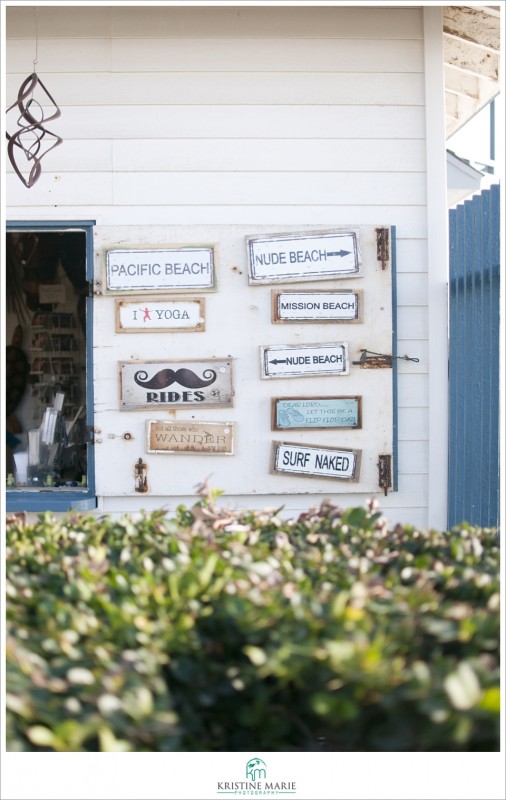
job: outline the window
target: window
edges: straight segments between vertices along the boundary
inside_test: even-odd
[[[92,374],[90,365],[92,301],[88,291],[88,277],[92,263],[92,223],[55,225],[13,224],[6,226],[6,449],[7,510],[12,511],[86,509],[94,506],[93,450],[90,441],[93,412]]]

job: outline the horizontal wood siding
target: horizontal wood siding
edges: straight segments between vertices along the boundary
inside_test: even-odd
[[[9,219],[96,219],[98,231],[116,226],[168,225],[249,226],[251,234],[273,226],[395,225],[397,233],[398,307],[398,353],[419,358],[418,362],[399,360],[399,491],[381,499],[387,514],[422,525],[427,523],[428,419],[427,219],[423,23],[421,8],[118,7],[38,7],[38,73],[61,107],[62,116],[50,126],[65,142],[44,159],[41,180],[29,191],[7,168],[7,209]],[[7,101],[12,104],[21,81],[33,70],[35,15],[30,7],[9,7],[7,11]],[[96,408],[106,421],[117,393],[114,346],[96,349],[96,378],[110,383],[110,402]],[[97,339],[103,344],[112,329],[113,300],[97,297]],[[103,510],[124,509],[138,498],[101,499]],[[290,499],[290,508],[306,509],[312,495]],[[366,498],[343,495],[339,501],[357,503]]]

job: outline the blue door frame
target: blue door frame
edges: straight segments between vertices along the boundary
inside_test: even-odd
[[[449,211],[450,265],[449,288],[449,473],[448,528],[465,522],[485,527],[496,527],[499,523],[499,332],[500,242],[500,198],[499,185],[494,185]]]
[[[6,511],[11,512],[29,512],[87,510],[96,508],[94,446],[90,442],[87,447],[87,488],[82,490],[62,490],[54,489],[25,491],[21,490],[6,491]],[[19,231],[45,232],[52,231],[69,231],[84,232],[86,236],[86,281],[93,282],[93,233],[94,221],[57,221],[53,222],[11,221],[6,224],[6,232]],[[93,330],[93,299],[91,293],[86,299],[86,401],[87,415],[86,422],[89,430],[93,431],[94,423],[93,362],[92,334]]]

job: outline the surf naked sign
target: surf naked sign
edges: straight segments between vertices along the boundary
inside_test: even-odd
[[[159,454],[217,454],[232,455],[234,450],[235,428],[234,423],[204,422],[189,422],[163,421],[149,420],[147,424],[147,452]]]
[[[273,378],[296,377],[326,375],[349,375],[348,343],[346,342],[333,343],[294,345],[261,346],[261,360],[262,378]]]
[[[120,409],[125,410],[141,408],[193,406],[200,407],[223,405],[233,405],[232,359],[211,359],[206,361],[194,360],[132,362],[120,362]]]
[[[361,396],[335,397],[288,397],[272,398],[272,430],[301,429],[313,428],[318,429],[347,428],[361,428]]]
[[[327,231],[246,237],[249,266],[249,284],[273,283],[280,281],[289,282],[323,280],[358,276],[361,272],[361,261],[357,231]]]
[[[361,300],[357,291],[348,290],[340,291],[294,291],[272,290],[272,319],[273,323],[296,322],[356,322],[361,320]]]
[[[187,246],[161,249],[112,249],[106,252],[106,289],[111,292],[167,291],[210,290],[215,289],[215,263],[214,248],[210,246]]]
[[[355,450],[316,446],[285,442],[274,442],[272,450],[272,473],[284,473],[349,481],[358,481],[361,451]]]

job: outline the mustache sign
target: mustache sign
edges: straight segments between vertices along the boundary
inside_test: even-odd
[[[121,409],[185,406],[192,405],[208,406],[233,404],[232,359],[210,359],[206,361],[188,360],[184,362],[120,362],[120,385]]]
[[[217,377],[217,373],[211,369],[204,370],[202,379],[189,368],[181,368],[176,371],[168,368],[158,371],[151,379],[147,380],[148,373],[143,370],[137,372],[134,376],[135,382],[140,386],[152,389],[163,389],[175,383],[186,388],[203,388],[208,386],[215,382]]]

